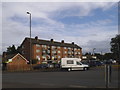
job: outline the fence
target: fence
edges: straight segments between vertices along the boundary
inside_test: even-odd
[[[31,65],[7,65],[1,68],[3,69],[1,70],[6,71],[27,71],[31,70]]]

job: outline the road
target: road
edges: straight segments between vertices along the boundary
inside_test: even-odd
[[[95,68],[91,68],[90,70],[86,71],[76,71],[66,72],[61,71],[47,72],[36,71],[26,72],[7,72],[3,73],[2,80],[3,78],[2,86],[3,84],[3,88],[105,88],[105,82],[104,78],[105,74],[104,71],[104,67],[97,67]],[[118,70],[115,68],[113,68],[112,71],[112,82],[110,84],[110,88],[117,88],[118,86]]]

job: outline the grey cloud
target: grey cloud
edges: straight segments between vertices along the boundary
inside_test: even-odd
[[[84,51],[82,52],[93,52],[93,48],[96,48],[95,52],[101,52],[102,50],[103,53],[108,52],[110,52],[110,40],[96,41],[91,40],[86,43],[88,44],[82,47],[85,48],[89,48],[84,50],[83,48]]]

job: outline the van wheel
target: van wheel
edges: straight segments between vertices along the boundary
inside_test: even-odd
[[[83,70],[86,71],[87,69],[87,67],[84,67]]]
[[[71,70],[69,67],[68,69],[69,73]]]

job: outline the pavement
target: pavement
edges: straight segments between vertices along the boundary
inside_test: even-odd
[[[3,72],[2,77],[2,88],[106,88],[105,85],[105,71],[104,67],[92,67],[94,68],[90,68],[90,70],[86,71],[73,71],[69,72],[65,71],[37,71],[21,72]],[[109,85],[109,88],[118,88],[118,69],[113,67],[112,70],[112,81]]]

